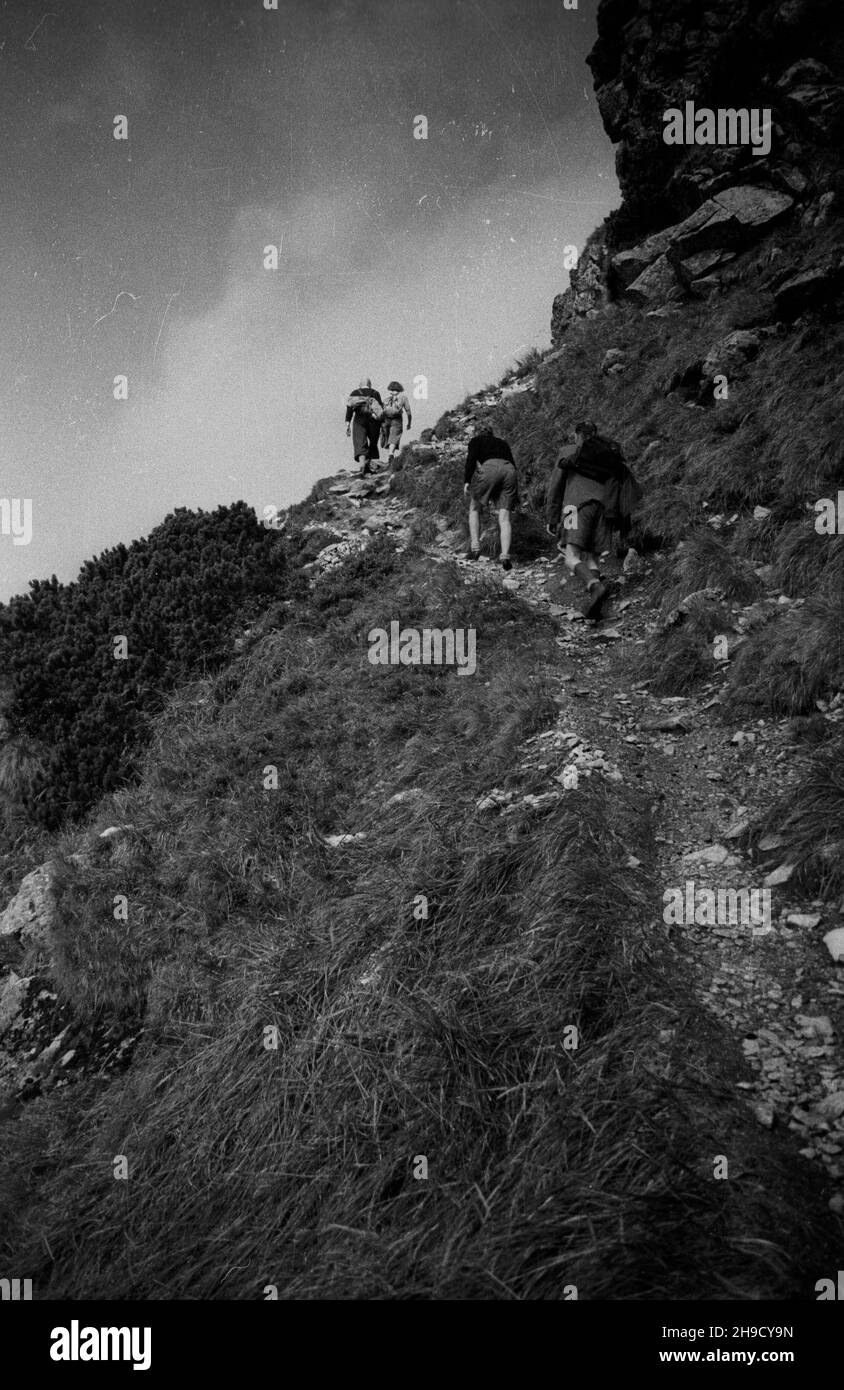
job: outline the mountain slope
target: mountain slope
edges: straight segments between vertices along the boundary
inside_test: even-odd
[[[814,1299],[816,1280],[839,1259],[844,1196],[844,1070],[840,970],[834,961],[844,846],[841,721],[844,541],[816,529],[816,502],[844,487],[839,421],[844,235],[835,166],[840,52],[824,3],[665,5],[603,0],[592,67],[609,134],[619,141],[624,207],[596,232],[553,310],[553,350],[443,415],[431,439],[407,448],[390,480],[325,479],[286,519],[284,589],[270,608],[240,612],[240,632],[223,669],[178,690],[155,723],[132,784],[105,797],[90,821],[29,849],[54,861],[0,918],[7,1018],[0,1069],[6,1088],[0,1180],[2,1254],[49,1298],[280,1298]],[[606,625],[588,629],[541,521],[541,499],[556,450],[583,414],[620,439],[646,494],[626,568],[609,556],[617,588]],[[742,55],[748,93],[776,111],[772,156],[655,147],[664,106],[685,96],[721,98],[710,82],[727,50]],[[513,575],[498,570],[491,526],[480,566],[462,563],[464,442],[481,421],[512,439],[528,505],[515,519]],[[392,626],[475,631],[478,668],[371,663],[371,633]],[[666,892],[760,889],[773,871],[770,921],[722,924],[666,918]]]

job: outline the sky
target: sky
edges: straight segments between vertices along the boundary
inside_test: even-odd
[[[0,0],[0,267],[0,602],[51,573],[71,581],[86,558],[146,534],[177,506],[211,508],[243,498],[258,510],[301,500],[316,479],[353,463],[343,417],[344,398],[364,375],[382,390],[395,377],[412,393],[426,378],[427,399],[415,399],[412,438],[468,393],[494,380],[529,346],[548,346],[552,298],[569,283],[563,260],[620,201],[611,146],[603,130],[584,59],[595,39],[595,0],[566,9],[562,0],[277,0],[160,0]],[[31,502],[32,539],[16,545],[2,501]],[[278,269],[265,269],[265,247],[278,246]]]

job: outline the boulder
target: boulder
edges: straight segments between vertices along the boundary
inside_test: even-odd
[[[302,566],[303,570],[313,569],[318,573],[323,574],[341,565],[344,561],[365,548],[364,542],[358,539],[351,538],[329,545],[319,552],[314,561],[308,566]]]
[[[610,267],[616,289],[627,289],[658,257],[666,252],[676,231],[676,226],[671,226],[649,237],[637,246],[621,252],[611,258]]]
[[[817,1105],[817,1112],[826,1120],[833,1121],[844,1115],[844,1090],[839,1090],[826,1095]]]
[[[415,444],[410,446],[405,460],[405,464],[412,465],[416,464],[427,465],[437,462],[439,456],[436,448],[430,445]]]
[[[697,863],[723,866],[733,859],[728,849],[722,845],[715,844],[688,852],[683,855],[683,861],[687,864]]]
[[[691,285],[694,281],[707,275],[717,267],[725,257],[725,253],[719,248],[700,252],[677,263],[677,270],[679,278],[687,285]]]
[[[788,190],[798,196],[802,195],[808,187],[809,181],[806,175],[796,166],[778,166],[775,171],[777,179],[782,182]]]
[[[757,356],[761,343],[759,336],[752,331],[739,329],[734,331],[710,349],[702,363],[701,374],[703,378],[710,379],[720,372],[728,374],[734,373],[741,365]]]
[[[681,298],[683,293],[672,266],[666,255],[662,255],[640,275],[627,289],[626,297],[636,303],[649,307]]]
[[[23,879],[17,892],[0,916],[0,937],[15,937],[25,946],[34,946],[39,949],[47,945],[54,916],[54,903],[52,895],[53,869],[47,862],[33,871]]]
[[[606,351],[601,364],[601,372],[604,374],[619,374],[625,370],[627,363],[626,353],[622,349],[616,348],[611,348]]]
[[[722,287],[722,279],[716,274],[703,277],[699,279],[693,280],[689,286],[690,291],[695,297],[705,299],[720,291]]]
[[[723,189],[708,200],[688,218],[675,228],[666,254],[676,264],[704,251],[730,249],[748,244],[784,217],[794,207],[794,199],[786,193],[768,187],[746,184]]]
[[[842,264],[830,261],[805,271],[785,281],[776,292],[774,297],[775,311],[779,319],[789,322],[803,313],[820,307],[837,296],[844,288],[844,268]]]
[[[834,960],[844,962],[844,927],[838,927],[827,933],[823,939],[826,946]]]
[[[808,58],[796,62],[782,75],[777,84],[785,105],[795,112],[818,134],[826,138],[833,137],[841,131],[844,120],[844,88],[829,68],[816,59]]]
[[[763,881],[763,886],[767,888],[771,888],[780,886],[789,881],[796,867],[794,864],[783,863],[766,875]]]
[[[351,498],[365,498],[369,496],[374,489],[375,483],[374,478],[370,477],[356,479],[352,482],[348,490],[348,496]]]
[[[103,830],[99,835],[99,840],[107,842],[113,842],[123,838],[135,827],[129,823],[125,825],[112,825]],[[248,633],[243,635],[249,635]]]

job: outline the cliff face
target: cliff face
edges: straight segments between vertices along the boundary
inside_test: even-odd
[[[598,39],[588,59],[604,124],[617,149],[616,165],[624,202],[585,248],[569,290],[555,300],[551,333],[556,346],[571,322],[600,310],[603,301],[624,295],[649,308],[718,291],[743,265],[727,267],[780,223],[810,230],[840,215],[844,182],[839,172],[844,123],[844,32],[834,0],[787,0],[783,3],[743,0],[602,0],[598,13]],[[699,109],[770,112],[769,137],[760,125],[752,143],[665,143],[666,111],[686,112],[687,102]]]
[[[843,31],[836,0],[704,0],[602,0],[598,13],[599,38],[588,59],[594,78],[597,99],[608,135],[618,145],[617,166],[628,226],[633,234],[675,220],[693,210],[708,195],[731,183],[768,179],[803,193],[803,179],[817,188],[838,163],[836,145],[844,130],[844,90],[840,84]],[[762,158],[747,147],[670,146],[663,141],[664,111],[682,107],[687,100],[706,108],[771,108],[773,125],[770,155]]]

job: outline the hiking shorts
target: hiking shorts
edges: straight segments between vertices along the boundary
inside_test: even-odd
[[[397,448],[403,432],[403,425],[402,416],[397,417],[389,417],[385,420],[382,432],[382,447]]]
[[[470,494],[479,508],[488,502],[499,510],[513,511],[517,508],[519,499],[516,469],[513,464],[506,460],[493,458],[487,460],[479,465],[470,483]]]
[[[604,514],[604,503],[594,500],[587,500],[576,507],[576,525],[572,528],[563,530],[562,536],[565,543],[573,545],[590,553],[599,554],[606,548],[609,540]]]

